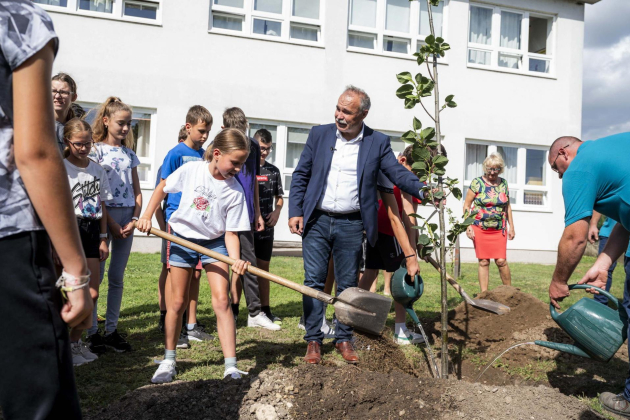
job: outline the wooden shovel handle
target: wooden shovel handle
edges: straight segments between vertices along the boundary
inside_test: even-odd
[[[297,284],[291,281],[258,268],[250,265],[247,270],[254,275],[259,276],[308,296],[330,304],[334,303],[334,297],[328,294],[316,290],[303,285]],[[231,266],[235,263],[234,259],[203,247],[194,243],[152,227],[149,233],[175,243],[225,263]]]
[[[459,284],[448,273],[445,274],[448,282],[461,294],[462,294],[463,290]],[[427,255],[427,261],[439,272],[441,272],[441,269],[438,263],[429,255],[428,257]]]

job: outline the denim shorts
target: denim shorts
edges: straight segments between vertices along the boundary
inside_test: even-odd
[[[195,268],[200,260],[202,265],[218,262],[218,260],[184,247],[173,242],[171,242],[168,260],[169,265],[174,267],[189,268]],[[220,237],[211,240],[201,239],[191,239],[183,237],[175,232],[171,232],[176,236],[194,243],[208,249],[226,256],[229,256],[226,248],[224,235]]]

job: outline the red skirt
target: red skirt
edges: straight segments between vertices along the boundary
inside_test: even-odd
[[[492,229],[484,230],[475,225],[472,225],[475,237],[474,242],[473,240],[477,259],[506,259],[507,235],[500,229]]]

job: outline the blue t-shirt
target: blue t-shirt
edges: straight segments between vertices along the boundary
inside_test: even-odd
[[[630,132],[606,137],[598,140],[584,142],[579,148],[576,156],[563,176],[562,183],[562,189],[565,207],[565,226],[568,226],[586,217],[590,217],[594,210],[622,224],[625,229],[630,230],[630,166],[627,159],[630,154]]]
[[[162,180],[166,178],[184,164],[190,162],[203,160],[203,156],[205,152],[203,148],[198,150],[193,149],[191,148],[183,142],[182,142],[169,151],[169,152],[165,158],[160,171]],[[179,207],[181,197],[181,193],[171,193],[166,197],[165,218],[167,222],[170,218],[171,214]]]
[[[250,223],[254,223],[254,218],[255,214],[254,207],[254,200],[255,196],[254,190],[256,186],[256,176],[260,174],[260,147],[258,143],[254,138],[250,137],[250,153],[246,161],[239,172],[236,177],[243,189],[249,215]]]

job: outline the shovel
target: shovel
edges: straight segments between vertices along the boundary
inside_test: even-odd
[[[476,308],[488,311],[500,315],[506,314],[510,312],[510,307],[500,303],[484,299],[472,299],[455,280],[446,272],[446,277],[448,281],[458,292],[466,302],[468,304]],[[426,260],[439,272],[441,272],[440,267],[436,261],[429,255]]]
[[[334,306],[337,321],[369,334],[378,335],[382,333],[392,302],[390,298],[355,287],[348,288],[335,297],[309,287],[295,283],[286,279],[249,265],[248,271],[254,275],[267,279],[273,282],[289,288],[302,294]],[[150,233],[230,265],[234,264],[235,260],[229,257],[207,249],[194,243],[172,235],[155,228],[151,228]]]

